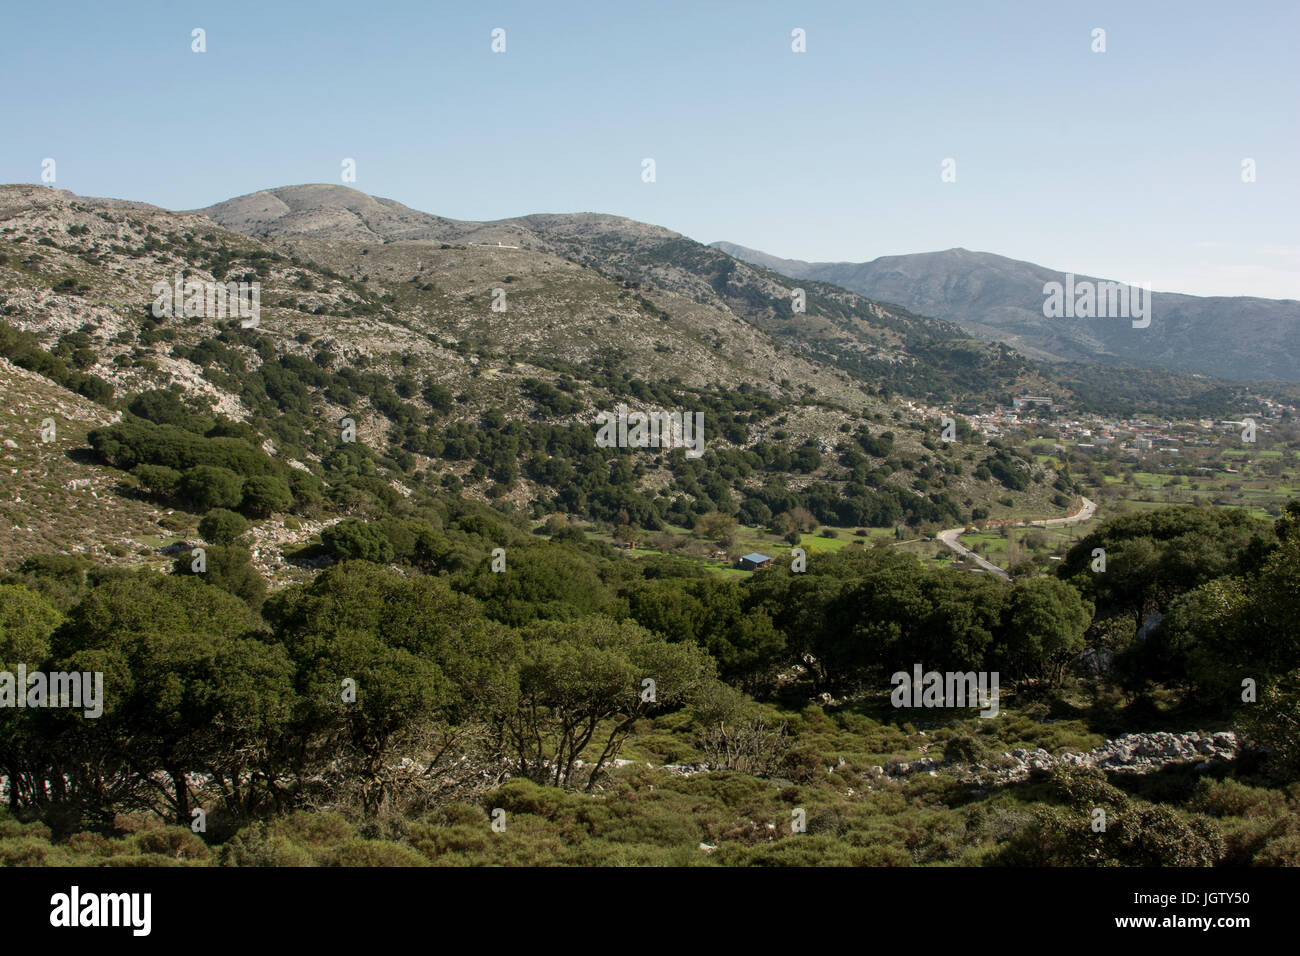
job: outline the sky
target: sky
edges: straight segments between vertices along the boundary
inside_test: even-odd
[[[604,212],[662,225],[701,241],[727,240],[787,258],[844,262],[960,247],[1023,259],[1064,271],[1151,284],[1160,291],[1300,299],[1300,78],[1300,3],[1287,2],[939,2],[935,0],[748,2],[342,2],[65,1],[55,6],[6,3],[0,34],[0,183],[39,183],[45,158],[55,159],[55,187],[190,210],[261,189],[312,182],[342,183],[343,160],[356,161],[354,187],[444,217],[487,221],[539,212]],[[205,53],[193,52],[195,28],[204,30]],[[794,52],[794,30],[803,30],[806,52]],[[505,52],[492,50],[496,29],[504,30]]]

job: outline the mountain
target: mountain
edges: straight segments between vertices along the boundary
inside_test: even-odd
[[[721,511],[762,527],[798,507],[839,526],[951,525],[981,509],[997,517],[1017,508],[1042,514],[1064,506],[1065,478],[977,441],[947,446],[936,439],[937,422],[890,392],[971,394],[1032,384],[1032,367],[1008,348],[972,342],[954,325],[878,304],[836,287],[807,283],[807,312],[789,312],[792,281],[660,228],[609,216],[531,216],[493,224],[442,219],[339,187],[292,187],[185,213],[36,186],[0,186],[0,433],[0,565],[54,551],[85,554],[99,561],[167,566],[158,548],[194,540],[203,514],[236,505],[252,519],[251,556],[260,574],[276,586],[308,575],[327,527],[347,518],[416,520],[435,498],[475,524],[464,502],[490,505],[522,524],[547,515],[655,530],[693,525],[698,515]],[[595,417],[619,405],[704,415],[704,456],[597,446]],[[204,284],[257,283],[261,312],[254,326],[227,312],[157,312],[158,284],[167,290],[178,274]],[[454,540],[429,561],[453,564],[466,559]]]
[[[898,304],[910,310],[950,320],[981,339],[1007,343],[1029,357],[1045,360],[1145,366],[1210,375],[1234,381],[1300,381],[1300,301],[1250,297],[1203,297],[1161,292],[1154,293],[1150,327],[1136,328],[1123,319],[1048,318],[1044,314],[1044,283],[1065,281],[1065,273],[1027,262],[959,248],[941,252],[882,257],[866,263],[832,263],[782,259],[729,242],[715,242],[712,246],[741,260],[795,279],[831,283],[875,300]],[[1103,281],[1077,273],[1074,280]]]
[[[709,310],[735,316],[775,337],[797,352],[878,386],[936,402],[979,401],[1025,389],[1051,390],[1040,374],[1013,351],[976,341],[955,324],[868,299],[831,283],[797,283],[775,271],[759,268],[669,230],[617,216],[589,213],[532,215],[490,222],[457,221],[418,212],[391,200],[374,198],[348,187],[319,184],[278,188],[243,196],[197,211],[227,228],[254,237],[278,240],[309,255],[307,241],[320,239],[394,243],[418,241],[474,246],[512,245],[520,249],[507,255],[542,253],[562,257],[633,289],[677,297]],[[805,310],[794,312],[794,289],[805,285]]]
[[[613,233],[646,236],[677,236],[669,230],[619,217],[600,214],[534,215],[491,222],[458,221],[415,210],[393,200],[373,196],[349,187],[327,184],[309,184],[265,190],[241,196],[196,211],[235,232],[263,238],[304,237],[365,242],[432,241],[467,244],[520,246],[540,251],[553,251],[548,235],[575,240]]]

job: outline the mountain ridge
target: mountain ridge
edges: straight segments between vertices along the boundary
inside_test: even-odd
[[[867,262],[814,262],[780,258],[724,240],[710,245],[733,256],[798,279],[829,282],[870,298],[953,321],[980,339],[1004,342],[1034,359],[1153,367],[1204,374],[1235,381],[1269,380],[1300,381],[1300,301],[1249,296],[1198,297],[1176,292],[1154,291],[1152,328],[1139,330],[1120,322],[1051,319],[1043,315],[1044,283],[1063,282],[1067,273],[1022,260],[956,247],[945,251],[881,257]],[[1098,277],[1073,272],[1077,281],[1107,281]]]

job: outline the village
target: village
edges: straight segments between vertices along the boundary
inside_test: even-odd
[[[1024,395],[1012,399],[1011,406],[999,405],[989,411],[964,416],[973,430],[990,439],[1002,439],[1024,444],[1041,438],[1053,440],[1052,453],[1063,454],[1073,451],[1098,454],[1117,452],[1121,459],[1132,461],[1150,453],[1175,458],[1192,450],[1216,448],[1235,443],[1247,447],[1270,433],[1275,425],[1296,419],[1297,408],[1264,397],[1252,397],[1253,408],[1243,408],[1241,414],[1231,419],[1204,418],[1180,420],[1141,418],[1109,418],[1099,415],[1074,415],[1049,397]],[[949,410],[915,403],[904,404],[927,417],[941,418],[948,416]]]

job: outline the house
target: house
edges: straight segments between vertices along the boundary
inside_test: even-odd
[[[759,553],[750,553],[741,557],[738,562],[738,568],[745,570],[754,570],[770,566],[773,562],[773,558]]]
[[[1013,398],[1013,407],[1017,409],[1027,408],[1032,405],[1041,405],[1046,406],[1049,411],[1053,410],[1054,405],[1053,401],[1050,397],[1038,396],[1026,396],[1018,398]]]

